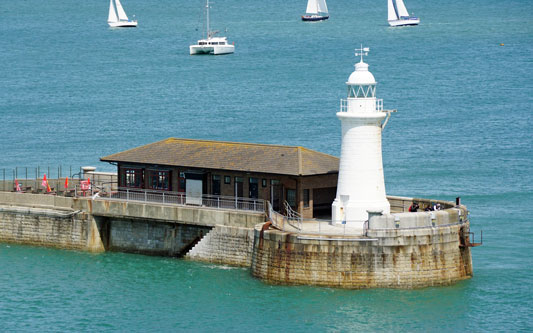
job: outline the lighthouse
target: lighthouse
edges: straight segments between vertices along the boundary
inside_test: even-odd
[[[390,214],[390,205],[386,196],[382,157],[382,131],[388,120],[391,111],[383,111],[383,99],[376,99],[376,82],[374,76],[368,69],[369,65],[363,62],[363,55],[367,56],[370,48],[361,48],[356,50],[355,56],[360,56],[360,61],[355,66],[355,71],[348,77],[348,98],[341,100],[340,110],[336,115],[340,119],[342,128],[342,137],[340,163],[336,197],[332,205],[332,223],[337,224],[345,224],[350,227],[363,228],[364,222],[368,220],[368,212]]]

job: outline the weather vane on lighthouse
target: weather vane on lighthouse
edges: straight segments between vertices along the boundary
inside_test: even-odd
[[[361,47],[359,49],[355,49],[355,56],[360,56],[361,58],[361,62],[363,62],[363,55],[367,56],[370,49],[368,47],[364,48],[363,47],[361,43]]]

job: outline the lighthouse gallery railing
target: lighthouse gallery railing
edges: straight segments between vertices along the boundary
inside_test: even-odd
[[[348,100],[346,99],[341,99],[340,102],[340,112],[348,112]],[[376,111],[383,111],[383,99],[376,99]]]

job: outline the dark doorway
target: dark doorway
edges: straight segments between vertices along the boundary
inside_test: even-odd
[[[212,194],[215,195],[220,195],[221,187],[221,176],[219,175],[213,175],[212,178]]]
[[[249,198],[252,198],[257,199],[258,197],[258,179],[256,178],[249,178]]]
[[[271,180],[271,188],[270,199],[272,206],[275,211],[280,212],[282,199],[283,198],[282,191],[282,186],[279,182],[278,180]]]
[[[243,178],[241,177],[235,177],[235,196],[241,198],[243,197]]]

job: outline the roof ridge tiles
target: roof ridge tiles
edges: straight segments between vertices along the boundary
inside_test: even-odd
[[[208,140],[209,139],[197,139],[181,138],[171,137],[161,141],[170,140],[183,141],[204,142],[214,143],[233,144],[240,145],[261,146],[279,147],[284,148],[291,148],[295,149],[300,148],[304,148],[300,146],[284,145],[275,144],[255,143],[242,142],[230,141]]]

